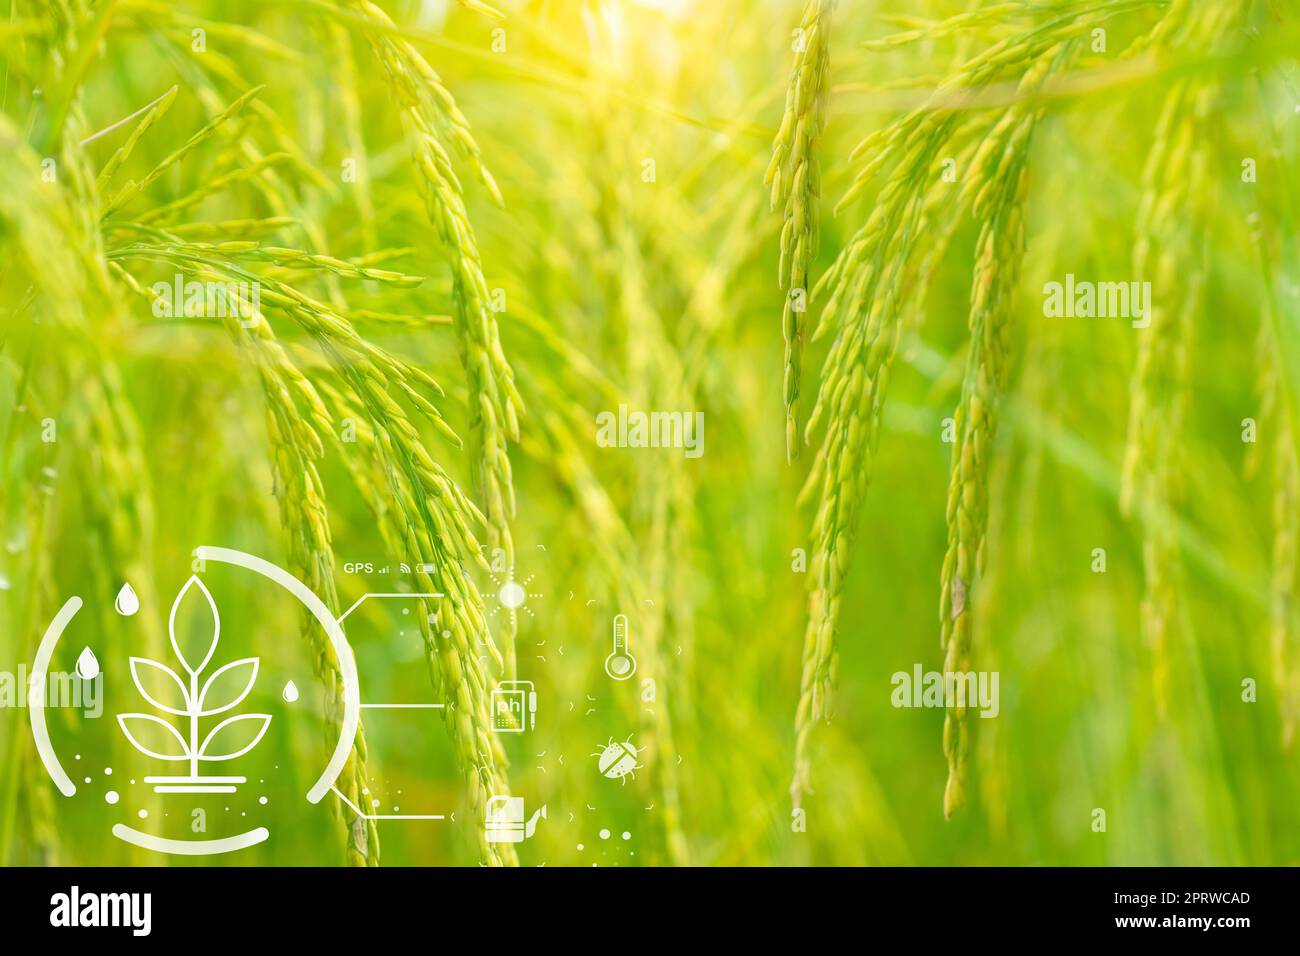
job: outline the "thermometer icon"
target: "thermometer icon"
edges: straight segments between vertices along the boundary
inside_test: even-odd
[[[625,614],[617,614],[613,620],[613,651],[605,660],[604,664],[607,674],[615,680],[628,680],[636,671],[636,660],[628,650],[628,620]]]

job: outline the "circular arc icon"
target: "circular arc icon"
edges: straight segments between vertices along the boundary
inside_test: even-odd
[[[265,577],[284,588],[309,610],[325,631],[337,655],[343,694],[343,718],[339,738],[326,768],[305,795],[309,803],[318,803],[333,786],[344,767],[354,742],[360,719],[360,692],[354,656],[339,621],[313,591],[287,571],[259,557],[233,549],[202,545],[193,552],[198,559],[240,567]],[[58,641],[83,604],[81,597],[73,596],[64,604],[43,635],[33,662],[30,676],[29,715],[33,738],[40,758],[56,787],[65,796],[74,796],[77,790],[58,758],[50,741],[45,715],[47,671]],[[119,823],[112,830],[121,839],[161,852],[188,854],[210,854],[240,849],[265,840],[270,833],[261,827],[244,834],[220,840],[196,841],[176,841],[141,833]]]

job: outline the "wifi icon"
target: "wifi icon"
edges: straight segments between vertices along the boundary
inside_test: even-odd
[[[399,563],[399,569],[402,574],[408,574],[412,572],[410,566],[405,563]]]

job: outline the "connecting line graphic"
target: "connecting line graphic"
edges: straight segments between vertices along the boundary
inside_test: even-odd
[[[440,592],[424,591],[370,591],[356,598],[356,603],[338,615],[338,621],[342,624],[344,619],[359,607],[367,597],[447,597]]]
[[[368,814],[350,800],[335,787],[332,787],[333,792],[351,809],[363,819],[372,820],[443,820],[447,817],[442,814],[419,815],[415,814]]]
[[[447,705],[438,703],[376,703],[366,704],[364,703],[360,705],[362,709],[443,709]]]
[[[351,801],[334,786],[333,790],[346,805],[364,819],[375,820],[440,820],[445,819],[445,815],[437,814],[426,815],[406,814],[368,814]],[[361,703],[360,709],[444,709],[446,704],[436,703]]]
[[[372,820],[443,820],[447,817],[442,814],[375,814],[367,813],[349,799],[335,787],[331,787],[334,793],[354,812],[363,819]],[[368,598],[441,598],[445,596],[442,592],[366,592],[338,618],[340,624]],[[439,703],[360,703],[360,709],[443,709],[447,705]]]
[[[340,623],[344,620],[366,600],[373,597],[378,598],[441,598],[446,596],[442,593],[434,592],[368,592],[362,596],[337,619]]]

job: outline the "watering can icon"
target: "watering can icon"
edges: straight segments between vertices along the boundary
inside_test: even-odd
[[[525,822],[525,805],[523,797],[499,796],[490,797],[485,808],[485,830],[487,843],[517,843],[533,836],[539,818],[547,818],[547,808],[545,804]]]

